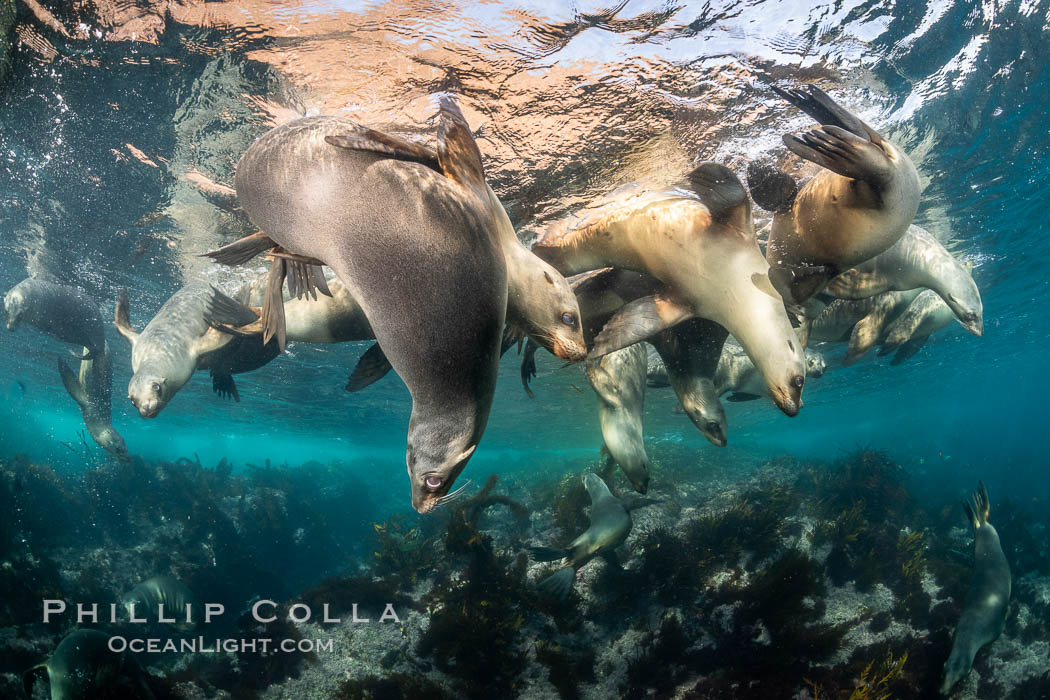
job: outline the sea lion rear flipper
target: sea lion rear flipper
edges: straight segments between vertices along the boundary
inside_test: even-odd
[[[129,300],[127,289],[121,289],[118,294],[115,311],[114,324],[118,331],[133,347],[139,335],[130,325]]]
[[[968,518],[975,531],[982,525],[976,514],[971,501],[963,500],[962,504]]]
[[[278,257],[272,260],[267,280],[267,286],[264,293],[263,310],[261,318],[263,326],[263,344],[267,344],[276,335],[279,349],[283,353],[286,346],[286,323],[283,298],[283,289],[286,272],[286,259]]]
[[[457,105],[449,97],[441,97],[440,104],[438,139],[438,159],[442,171],[449,178],[470,189],[485,190],[484,170],[480,152],[467,123]]]
[[[231,298],[216,288],[211,287],[212,294],[206,306],[204,318],[210,324],[220,323],[227,324],[237,327],[250,324],[257,320],[257,315],[248,307]]]
[[[345,388],[349,392],[357,392],[377,381],[387,374],[393,368],[379,344],[375,343],[362,355],[350,376]]]
[[[537,376],[537,370],[535,358],[536,353],[540,346],[530,338],[526,343],[524,352],[522,355],[520,374],[523,387],[526,394],[530,399],[534,399],[534,394],[530,386],[531,380]]]
[[[763,398],[760,396],[743,392],[735,392],[724,399],[729,402],[745,402]]]
[[[557,571],[540,582],[537,586],[537,590],[542,596],[556,600],[563,600],[569,596],[575,576],[575,571],[570,565]]]
[[[767,163],[753,161],[748,164],[747,175],[748,186],[752,200],[764,209],[773,213],[788,211],[793,204],[799,190],[798,185],[794,178],[785,172]]]
[[[831,125],[847,131],[860,138],[882,144],[881,136],[848,110],[840,106],[820,88],[814,85],[807,85],[808,92],[802,89],[782,89],[772,85],[774,92],[794,106],[804,112],[821,125]]]
[[[59,372],[64,386],[67,392],[77,403],[79,406],[84,407],[88,405],[88,398],[84,389],[79,380],[79,376],[71,370],[60,357],[57,361]]]
[[[890,362],[891,366],[896,366],[905,362],[919,352],[926,343],[930,336],[926,335],[919,337],[911,338],[897,348],[893,358]]]
[[[216,373],[212,371],[212,382],[213,390],[220,398],[233,398],[235,402],[239,402],[239,395],[232,374]]]
[[[639,298],[621,307],[609,320],[595,339],[589,358],[596,358],[624,348],[646,339],[695,315],[688,307],[663,295],[655,295]]]
[[[274,248],[278,245],[264,233],[257,232],[213,251],[205,252],[199,257],[210,257],[217,263],[229,266],[237,266],[245,263],[260,254]]]
[[[437,153],[431,149],[399,137],[366,128],[351,134],[326,136],[325,141],[329,144],[343,149],[365,151],[386,155],[394,159],[419,163],[442,173]]]
[[[782,140],[788,149],[803,159],[813,162],[844,177],[860,180],[880,183],[892,176],[893,167],[883,150],[871,142],[835,126],[821,126],[799,135],[785,134]]]
[[[690,186],[710,212],[713,220],[743,233],[752,234],[753,230],[750,202],[746,189],[732,170],[720,164],[712,162],[704,162],[697,166],[687,177]]]
[[[846,355],[842,361],[845,366],[852,365],[862,357],[873,347],[878,343],[882,322],[885,315],[874,310],[856,323],[850,333]]]
[[[32,690],[37,676],[42,672],[46,674],[47,670],[47,663],[41,663],[25,671],[22,676],[23,680],[23,687],[26,698],[32,698],[33,696]]]
[[[974,494],[975,512],[982,525],[988,522],[990,515],[990,503],[988,493],[985,485],[983,481],[979,481],[979,488]]]
[[[527,548],[533,560],[539,562],[545,562],[556,561],[560,559],[566,558],[569,554],[568,550],[548,547],[536,546]]]

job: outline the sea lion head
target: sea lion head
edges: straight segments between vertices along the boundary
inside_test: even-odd
[[[16,329],[23,312],[25,300],[24,295],[21,289],[13,289],[4,297],[4,305],[6,316],[6,323],[8,331],[12,331]]]
[[[700,396],[696,392],[692,392],[681,398],[681,403],[685,413],[704,436],[715,446],[722,447],[727,446],[727,421],[723,405],[717,397],[708,397]]]
[[[807,349],[805,350],[806,366],[806,373],[807,377],[818,378],[822,377],[826,370],[826,361],[823,355],[818,352]]]
[[[526,333],[558,358],[570,362],[578,362],[587,358],[587,350],[582,328],[581,315],[576,295],[562,274],[545,262],[539,261],[527,285],[521,290],[508,290],[508,316],[516,316]],[[519,304],[519,309],[509,308]]]
[[[138,373],[133,376],[129,384],[129,390],[128,397],[143,418],[152,418],[157,416],[171,398],[168,391],[168,382],[166,377],[142,373]]]
[[[966,262],[962,266],[968,274],[957,276],[962,278],[954,282],[947,294],[943,294],[944,300],[959,321],[968,331],[977,336],[982,336],[984,331],[983,318],[983,305],[978,288],[969,272],[973,267],[972,263]]]
[[[99,431],[93,436],[97,443],[109,452],[118,455],[128,455],[128,449],[121,435],[112,427],[105,427]]]
[[[410,438],[408,445],[406,462],[411,483],[411,495],[413,507],[421,514],[425,514],[456,497],[462,489],[450,493],[451,487],[466,465],[477,446],[476,441],[462,450],[442,459],[423,459],[424,450]]]
[[[960,681],[968,675],[971,669],[971,662],[968,662],[965,653],[955,653],[955,648],[945,664],[944,669],[944,677],[940,689],[940,694],[946,696],[950,694],[953,687]]]

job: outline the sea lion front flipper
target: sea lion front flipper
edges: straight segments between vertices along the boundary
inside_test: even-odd
[[[522,355],[520,374],[523,387],[526,394],[530,399],[534,399],[534,394],[530,386],[531,380],[537,376],[537,368],[535,358],[536,353],[540,346],[530,338],[526,343],[524,352]]]
[[[905,362],[919,352],[926,343],[930,336],[926,336],[914,337],[897,347],[893,358],[890,362],[890,366],[896,366]]]
[[[609,281],[611,274],[616,271],[616,268],[606,267],[577,274],[566,278],[571,288],[577,295],[592,284],[601,281]]]
[[[447,97],[441,97],[440,104],[438,139],[438,159],[442,172],[451,179],[468,188],[476,190],[484,190],[485,186],[484,170],[480,152],[464,117],[455,102]]]
[[[202,358],[207,355],[223,348],[233,340],[233,336],[225,332],[214,326],[212,326],[202,335],[195,340],[193,344],[193,351],[197,358]]]
[[[84,389],[79,380],[79,376],[71,370],[60,357],[57,361],[59,372],[64,386],[66,390],[79,406],[84,407],[88,405],[88,398]]]
[[[720,164],[712,162],[702,162],[687,177],[690,187],[710,212],[712,220],[746,234],[753,234],[753,223],[749,198],[746,189],[732,170]]]
[[[835,275],[835,271],[830,266],[820,265],[775,265],[769,268],[768,276],[771,284],[788,306],[799,306],[821,291],[829,278]]]
[[[23,687],[26,698],[33,698],[32,690],[38,675],[47,673],[47,663],[41,663],[25,671],[22,676],[23,682]]]
[[[357,392],[377,381],[387,374],[393,368],[379,344],[375,343],[362,355],[350,376],[345,388],[349,392]]]
[[[893,167],[883,150],[871,142],[856,136],[845,130],[835,126],[821,126],[799,135],[785,134],[782,140],[788,149],[803,159],[813,162],[844,177],[878,183],[882,183],[892,176]]]
[[[235,402],[240,402],[239,395],[234,379],[231,374],[221,373],[216,373],[212,371],[212,382],[213,390],[220,398],[233,398]]]
[[[218,249],[204,253],[200,257],[210,257],[217,263],[229,266],[237,266],[245,263],[260,254],[274,248],[278,245],[263,232],[257,232]]]
[[[867,353],[873,347],[877,344],[881,330],[881,326],[884,319],[884,314],[873,311],[856,323],[850,333],[846,355],[842,361],[845,366],[852,365]]]
[[[882,144],[881,136],[848,110],[840,106],[825,92],[815,85],[808,85],[808,92],[801,89],[784,89],[772,86],[772,90],[778,95],[822,125],[831,125],[845,130],[860,138]]]
[[[283,353],[286,346],[286,322],[283,298],[283,289],[287,262],[283,257],[273,258],[267,280],[267,286],[264,294],[263,311],[261,318],[263,326],[263,344],[267,344],[276,335],[279,349]]]
[[[761,396],[743,392],[734,392],[724,400],[731,402],[746,402],[761,399]]]
[[[788,211],[793,204],[799,190],[797,182],[791,175],[767,163],[753,161],[748,164],[747,175],[748,186],[752,200],[765,210],[776,213]]]
[[[855,268],[851,268],[832,278],[824,288],[825,292],[836,298],[843,299],[860,299],[872,297],[891,290],[888,278],[872,273],[861,272]]]
[[[593,359],[627,347],[650,337],[695,315],[688,307],[663,295],[654,295],[639,298],[621,307],[609,320],[595,339],[589,358]]]
[[[419,163],[436,171],[442,172],[437,153],[431,149],[399,137],[374,130],[366,128],[358,132],[344,135],[330,135],[325,137],[325,141],[330,145],[345,149],[371,152],[386,155],[394,159]]]
[[[115,311],[114,324],[118,331],[133,347],[140,333],[133,330],[130,324],[129,303],[129,299],[127,289],[121,289],[118,294]]]
[[[570,565],[555,572],[537,584],[537,592],[546,597],[557,600],[563,600],[568,597],[570,591],[575,578],[575,571]]]

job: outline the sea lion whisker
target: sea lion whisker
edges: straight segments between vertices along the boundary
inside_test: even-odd
[[[471,481],[469,478],[462,486],[440,498],[435,503],[435,508],[445,505],[458,498],[462,495],[465,489],[470,485]]]

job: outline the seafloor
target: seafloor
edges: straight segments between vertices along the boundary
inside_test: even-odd
[[[876,451],[862,451],[832,463],[804,462],[788,457],[732,469],[707,464],[685,449],[666,444],[652,466],[654,504],[634,512],[634,529],[620,553],[622,569],[597,558],[581,570],[568,601],[554,603],[537,597],[535,582],[553,567],[528,560],[527,545],[564,545],[587,525],[587,497],[578,474],[601,465],[578,459],[560,479],[495,479],[432,516],[401,515],[375,523],[375,501],[354,471],[312,463],[295,468],[250,465],[235,472],[228,463],[111,461],[72,476],[20,458],[0,464],[0,512],[15,516],[0,521],[0,698],[21,696],[21,671],[44,660],[72,625],[68,615],[46,626],[40,622],[42,598],[110,603],[140,580],[163,572],[181,579],[203,600],[225,602],[230,613],[201,633],[209,636],[332,639],[334,651],[309,654],[212,653],[139,655],[156,698],[167,698],[683,698],[934,698],[971,573],[972,537],[956,501],[930,508],[913,497],[907,472]],[[1050,698],[1050,532],[1025,507],[993,498],[992,515],[1015,577],[1005,633],[980,653],[968,678],[956,688],[953,698]],[[330,607],[342,624],[255,623],[245,611],[256,597]],[[402,623],[376,621],[386,603],[393,603]],[[351,623],[351,602],[373,623]],[[612,479],[614,491],[623,494],[627,484],[618,473]],[[104,697],[136,697],[125,685]],[[102,626],[105,632],[128,634],[127,627]],[[558,473],[539,464],[533,474]]]

